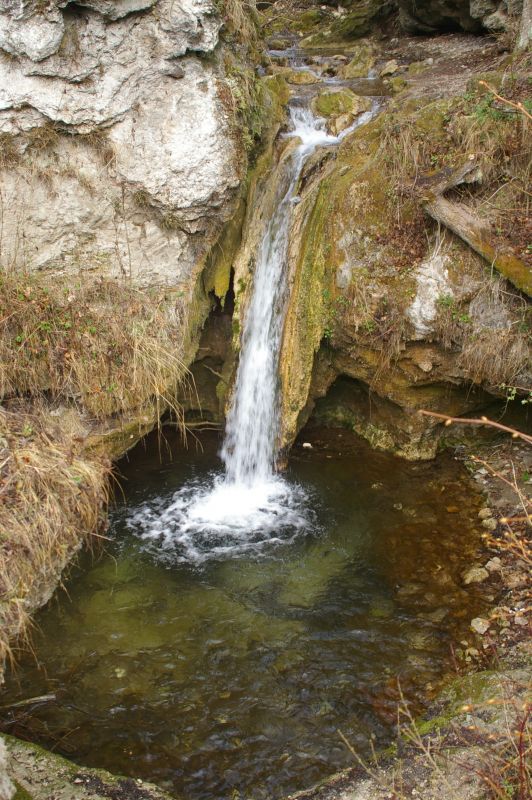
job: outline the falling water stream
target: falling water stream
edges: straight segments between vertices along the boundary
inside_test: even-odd
[[[481,601],[463,588],[460,575],[472,558],[478,543],[477,514],[480,502],[451,456],[429,464],[409,464],[373,451],[348,431],[305,431],[312,448],[295,447],[283,476],[275,472],[279,418],[278,357],[287,302],[287,253],[293,208],[304,163],[318,146],[336,146],[343,137],[332,137],[306,107],[295,101],[290,110],[292,149],[286,159],[286,174],[256,257],[252,291],[244,322],[239,364],[222,449],[216,435],[205,434],[197,451],[172,441],[167,451],[149,436],[121,465],[124,495],[110,513],[110,540],[97,560],[87,552],[62,592],[37,616],[33,648],[7,680],[1,725],[7,732],[39,742],[80,763],[156,782],[175,797],[190,800],[271,800],[285,796],[351,764],[351,757],[337,734],[340,728],[361,754],[390,743],[395,723],[398,677],[405,697],[419,708],[448,667],[450,642],[460,637]],[[360,116],[355,125],[365,124],[371,113]],[[462,508],[459,526],[452,511]]]
[[[316,117],[307,106],[291,105],[290,110],[291,128],[287,136],[299,142],[289,157],[288,186],[281,180],[272,216],[267,224],[257,256],[250,303],[246,313],[232,405],[227,416],[226,432],[221,454],[226,473],[211,476],[210,480],[186,484],[176,492],[170,504],[163,508],[148,504],[135,512],[129,523],[147,540],[154,538],[161,547],[172,551],[184,560],[200,563],[207,559],[230,553],[234,556],[251,551],[256,552],[292,542],[298,533],[314,526],[314,515],[305,493],[299,485],[287,481],[274,470],[278,438],[279,415],[278,374],[279,352],[287,301],[287,274],[286,266],[292,210],[302,169],[307,159],[318,146],[338,144],[353,129],[369,120],[374,112],[361,114],[354,124],[337,137],[326,133],[324,120]]]

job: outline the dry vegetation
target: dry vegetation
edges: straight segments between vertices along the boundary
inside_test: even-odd
[[[4,403],[0,410],[0,665],[9,651],[9,639],[24,634],[31,609],[40,604],[79,545],[96,534],[102,522],[109,466],[93,452],[83,452],[84,440],[92,421],[156,405],[159,414],[170,406],[181,424],[183,415],[175,398],[177,389],[187,373],[182,360],[187,328],[187,317],[183,300],[175,291],[138,291],[127,282],[88,277],[67,280],[26,274],[4,272],[0,274],[0,397]]]
[[[9,642],[11,637],[25,635],[29,614],[40,593],[53,586],[53,579],[58,579],[62,568],[82,542],[97,534],[105,518],[101,512],[106,500],[106,481],[108,466],[103,461],[80,453],[81,443],[74,417],[55,419],[44,407],[34,408],[16,407],[10,412],[0,406],[0,665],[11,652]]]
[[[65,398],[72,400],[94,417],[101,419],[155,401],[163,405],[175,406],[175,390],[187,374],[182,359],[187,326],[187,314],[183,300],[178,294],[167,291],[140,291],[126,282],[82,277],[76,281],[45,280],[26,273],[0,273],[0,397],[49,395],[52,399]]]
[[[459,303],[450,295],[443,295],[438,299],[439,311],[436,321],[436,335],[446,349],[456,349],[459,353],[458,364],[473,382],[496,389],[506,385],[513,385],[529,372],[532,361],[531,307],[522,295],[510,288],[504,279],[486,280],[470,301]]]
[[[532,166],[532,154],[530,147],[532,88],[528,79],[531,56],[525,55],[514,60],[503,73],[488,74],[488,81],[495,82],[503,96],[494,94],[490,83],[480,79],[473,79],[466,95],[445,101],[439,101],[417,109],[413,107],[406,116],[400,107],[397,113],[390,114],[384,128],[379,160],[390,182],[390,199],[400,222],[404,217],[418,189],[435,176],[460,167],[470,156],[479,156],[481,164],[481,180],[454,191],[456,196],[489,220],[495,233],[508,241],[517,257],[532,265],[530,207],[530,181]],[[423,238],[421,229],[419,241]]]
[[[247,45],[254,43],[257,38],[257,13],[255,0],[218,0],[219,7],[229,32],[239,41]]]
[[[427,256],[427,244],[434,235],[434,224],[423,209],[423,190],[440,177],[451,173],[473,154],[481,160],[480,180],[453,190],[454,196],[490,222],[495,236],[507,241],[516,257],[532,264],[532,233],[530,218],[530,173],[532,168],[529,114],[532,90],[526,77],[529,55],[515,59],[505,72],[493,76],[509,103],[500,102],[480,79],[475,79],[466,95],[424,103],[417,98],[407,99],[391,108],[383,120],[375,161],[383,183],[388,227],[374,238],[386,255],[386,263],[373,265],[371,273],[359,269],[346,294],[346,305],[338,319],[355,330],[358,339],[380,351],[384,368],[400,352],[408,335],[404,311],[409,302],[407,287],[410,273]],[[490,274],[488,264],[482,276],[482,262],[467,246],[452,242],[446,251],[457,270],[470,276],[472,289],[467,296],[442,295],[439,299],[435,336],[445,348],[459,353],[458,366],[471,381],[499,392],[501,385],[514,385],[529,374],[532,361],[532,322],[528,300],[505,281]]]

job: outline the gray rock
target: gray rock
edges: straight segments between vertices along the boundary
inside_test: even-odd
[[[518,16],[522,7],[522,0],[469,0],[402,0],[398,0],[400,15],[400,21],[403,28],[410,33],[431,33],[441,30],[447,31],[459,28],[467,32],[477,33],[483,30],[507,30],[509,17],[508,12],[509,8],[513,17]]]
[[[28,149],[21,163],[0,174],[2,194],[11,211],[3,220],[2,249],[5,262],[31,269],[45,269],[62,273],[90,269],[109,275],[128,274],[140,285],[159,283],[190,286],[196,271],[223,223],[232,213],[245,158],[231,113],[221,100],[220,86],[229,82],[219,59],[200,59],[195,54],[213,52],[218,46],[222,21],[211,0],[158,0],[154,14],[151,0],[86,0],[74,15],[58,6],[43,14],[20,18],[18,3],[0,10],[0,46],[17,58],[0,60],[0,133],[12,135],[23,148],[27,137],[40,128],[51,133],[50,147]],[[146,9],[143,14],[130,15],[130,11]]]
[[[380,71],[380,76],[382,77],[389,76],[394,74],[398,71],[399,67],[398,63],[395,59],[387,62]]]
[[[107,17],[112,20],[117,20],[133,12],[149,9],[156,4],[159,0],[77,0],[77,4],[91,9]],[[70,0],[63,0],[62,5],[66,5]]]
[[[501,570],[502,564],[500,557],[494,557],[488,561],[485,565],[485,569],[490,573],[497,572]]]
[[[488,518],[482,520],[482,525],[486,530],[491,531],[495,531],[497,527],[497,520],[494,518]]]
[[[483,618],[478,617],[471,620],[470,626],[472,630],[480,635],[484,635],[488,630],[490,626],[490,621]]]
[[[470,5],[470,15],[475,19],[480,19],[496,11],[498,3],[494,0],[470,0],[469,7]]]
[[[486,507],[480,510],[478,514],[478,518],[482,520],[489,518],[492,516],[492,512],[490,508]]]
[[[485,581],[489,576],[488,570],[483,567],[475,566],[463,573],[462,578],[464,585],[468,585]]]
[[[11,800],[15,794],[15,787],[8,775],[8,765],[7,750],[3,739],[0,738],[0,800]]]
[[[5,10],[0,12],[0,48],[13,56],[21,56],[37,62],[44,60],[58,51],[64,32],[64,21],[61,12],[57,9],[52,9],[43,14],[37,14],[27,17],[20,11],[12,14]]]

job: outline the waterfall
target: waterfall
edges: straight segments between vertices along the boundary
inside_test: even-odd
[[[317,146],[336,144],[355,127],[371,118],[371,112],[361,115],[353,125],[337,137],[327,134],[324,121],[316,118],[308,108],[294,105],[290,109],[291,129],[285,136],[299,140],[287,162],[288,178],[279,189],[272,216],[267,224],[257,255],[250,301],[245,315],[239,360],[232,403],[227,419],[225,439],[221,453],[226,473],[212,477],[209,484],[190,482],[173,495],[170,503],[159,507],[145,505],[133,512],[130,521],[131,527],[140,531],[143,538],[156,542],[163,552],[168,550],[179,560],[199,563],[213,557],[236,556],[252,551],[259,552],[280,542],[288,542],[301,533],[312,528],[313,516],[304,490],[275,474],[275,460],[278,446],[279,418],[278,374],[279,356],[287,299],[287,261],[292,207],[298,199],[296,193],[304,163]]]
[[[281,186],[284,195],[276,199],[275,208],[262,240],[256,263],[252,296],[245,320],[233,402],[227,418],[226,436],[222,452],[228,482],[249,485],[266,479],[273,474],[278,432],[278,361],[286,304],[286,266],[292,203],[303,165],[307,157],[317,145],[336,140],[326,134],[308,109],[291,108],[292,131],[289,135],[300,138],[301,142],[290,158],[288,190]]]

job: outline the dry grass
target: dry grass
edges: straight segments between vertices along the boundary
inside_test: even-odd
[[[182,411],[175,398],[178,387],[187,374],[182,359],[187,333],[187,318],[183,299],[174,291],[140,291],[124,281],[87,277],[69,280],[2,271],[0,275],[0,400],[8,404],[0,407],[0,664],[10,653],[9,639],[24,636],[30,612],[44,600],[47,587],[52,590],[64,568],[80,544],[98,533],[106,500],[108,465],[92,453],[82,453],[89,417],[100,419],[155,405],[160,413],[171,407],[179,425],[183,423]],[[66,409],[56,419],[50,409],[50,400],[60,401]]]
[[[240,41],[247,44],[255,42],[257,38],[257,31],[256,24],[257,14],[255,0],[219,0],[220,9],[230,33],[232,34]]]
[[[485,281],[485,283],[470,303],[458,304],[450,295],[439,298],[439,311],[436,323],[436,335],[446,349],[457,349],[461,352],[457,363],[474,384],[483,384],[492,389],[515,385],[525,381],[532,362],[532,344],[530,306],[518,292],[508,289],[504,279]]]
[[[63,567],[81,543],[97,533],[104,520],[103,509],[105,504],[108,466],[93,456],[80,455],[79,436],[64,420],[55,419],[42,408],[31,412],[19,408],[10,412],[0,406],[0,663],[11,654],[9,639],[25,634],[29,613],[41,594],[45,595],[47,583],[51,590]]]
[[[15,137],[7,133],[2,133],[0,136],[0,168],[7,168],[15,166],[20,162],[20,153],[15,141]]]
[[[167,291],[140,291],[126,282],[82,277],[76,281],[54,279],[47,281],[41,277],[0,272],[0,397],[49,395],[52,399],[65,398],[72,400],[95,417],[100,419],[154,402],[173,407],[180,419],[181,413],[175,402],[176,389],[187,373],[182,359],[187,327],[187,311],[182,298]]]
[[[53,122],[50,121],[41,126],[33,128],[27,132],[26,137],[29,149],[35,151],[42,151],[54,147],[59,141],[60,132],[58,128]]]
[[[339,737],[369,780],[365,786],[368,795],[404,800],[415,795],[432,799],[439,797],[451,798],[466,796],[460,791],[465,781],[477,798],[479,789],[486,800],[528,800],[532,786],[532,740],[531,707],[526,700],[527,686],[507,679],[501,674],[494,696],[476,703],[469,703],[452,711],[449,719],[442,718],[420,724],[414,717],[409,704],[398,687],[400,699],[397,710],[397,731],[402,753],[388,767],[373,749],[371,762],[363,760],[342,732],[338,731]]]
[[[93,149],[98,155],[105,166],[108,166],[114,163],[116,155],[113,145],[108,136],[106,131],[100,128],[97,128],[85,134],[75,133],[74,136],[76,143],[85,145]]]

